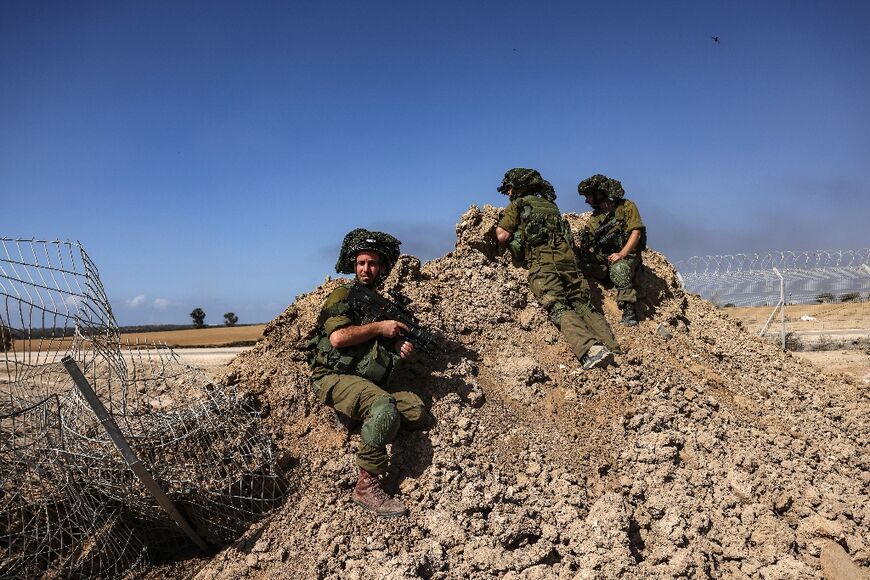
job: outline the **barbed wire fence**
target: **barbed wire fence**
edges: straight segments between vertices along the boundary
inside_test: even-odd
[[[288,491],[283,458],[261,429],[258,402],[229,387],[213,383],[203,371],[185,364],[168,346],[156,344],[124,345],[95,265],[79,243],[0,238],[0,471],[0,577],[120,577],[189,545],[189,535],[201,546],[220,546],[236,538],[249,524],[282,501]],[[63,363],[76,365],[108,415],[102,420]],[[155,496],[140,472],[150,476],[193,533],[187,535]],[[114,423],[136,459],[135,466],[121,453],[105,424]]]
[[[675,264],[684,287],[721,307],[769,306],[773,309],[757,331],[761,337],[773,329],[772,324],[778,316],[777,334],[782,346],[786,347],[787,308],[802,304],[826,304],[843,306],[852,303],[867,304],[870,299],[870,249],[851,250],[825,250],[794,252],[777,252],[699,256],[680,261]],[[798,326],[810,334],[827,331],[834,332],[833,328]],[[850,328],[839,323],[839,330],[861,331],[858,327]],[[826,309],[836,316],[837,306]],[[814,317],[803,315],[804,322],[812,321]]]

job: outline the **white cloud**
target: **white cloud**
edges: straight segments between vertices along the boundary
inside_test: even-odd
[[[171,303],[169,299],[163,298],[156,298],[153,302],[153,306],[155,309],[162,310],[166,309]]]
[[[137,308],[145,303],[145,295],[140,294],[131,299],[126,300],[126,305],[130,308]]]
[[[75,295],[70,295],[63,298],[63,302],[69,307],[77,307],[81,304],[83,300],[81,296]]]

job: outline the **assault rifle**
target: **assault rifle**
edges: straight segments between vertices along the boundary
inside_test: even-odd
[[[352,308],[363,314],[363,323],[387,320],[395,320],[405,325],[410,329],[402,336],[407,340],[431,356],[435,354],[437,341],[435,335],[421,326],[419,322],[406,308],[412,300],[395,291],[390,292],[392,301],[385,298],[373,290],[357,282],[351,288],[348,295],[348,302]]]
[[[625,221],[616,218],[614,214],[610,214],[606,220],[592,232],[585,228],[581,235],[581,246],[585,250],[604,252],[611,250],[617,251],[621,250],[627,240],[625,232]]]

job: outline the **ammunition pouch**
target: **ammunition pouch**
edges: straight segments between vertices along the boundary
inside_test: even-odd
[[[517,243],[517,247],[523,249],[524,258],[528,255],[528,251],[547,244],[554,247],[564,241],[569,247],[573,246],[573,236],[569,224],[562,216],[557,206],[550,201],[534,196],[528,196],[518,200],[521,207],[520,218],[520,227],[513,238]],[[520,252],[511,249],[512,256],[516,256]]]
[[[528,218],[524,225],[526,243],[530,247],[536,247],[545,243],[551,239],[551,232],[546,220],[545,216],[533,212]]]
[[[512,237],[507,246],[511,256],[512,264],[516,267],[526,267],[525,244],[521,233],[517,232]]]
[[[395,356],[379,343],[379,339],[372,342],[371,348],[358,361],[354,373],[377,384],[382,384],[386,383],[393,368],[395,360]]]
[[[332,346],[328,337],[321,333],[307,343],[307,358],[309,365],[313,367],[317,365],[324,366],[339,374],[352,374],[366,379],[380,385],[384,384],[388,381],[399,355],[394,353],[378,339],[372,340],[359,345],[339,349]]]

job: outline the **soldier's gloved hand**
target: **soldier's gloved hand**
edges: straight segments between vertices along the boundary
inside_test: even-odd
[[[377,323],[379,324],[380,332],[383,336],[390,338],[398,337],[409,331],[409,327],[400,322],[393,320],[387,320]]]
[[[413,344],[403,339],[404,338],[399,338],[396,342],[396,350],[399,354],[402,359],[408,359],[412,354],[414,349]]]

